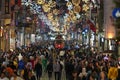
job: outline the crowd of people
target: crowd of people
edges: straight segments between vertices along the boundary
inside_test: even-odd
[[[71,45],[69,48],[70,49],[55,49],[53,45],[52,44],[48,44],[47,46],[36,44],[32,45],[32,43],[29,47],[25,47],[20,49],[16,49],[12,51],[2,52],[0,54],[0,80],[42,80],[41,77],[45,75],[43,74],[48,74],[48,80],[53,80],[54,77],[54,80],[120,80],[120,61],[116,58],[114,58],[110,55],[105,55],[95,52],[97,53],[92,53],[92,52],[88,54],[83,48],[81,51],[81,47],[78,45],[80,47],[75,48],[76,45]],[[64,75],[65,77],[65,79],[61,76]],[[63,73],[64,72],[66,73]]]

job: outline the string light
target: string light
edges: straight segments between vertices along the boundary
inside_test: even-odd
[[[52,0],[47,1],[43,0],[37,0],[37,3],[31,0],[22,0],[22,5],[28,6],[30,7],[30,11],[34,14],[37,14],[39,19],[40,19],[52,29],[53,31],[52,27],[53,29],[53,26],[56,26],[57,27],[59,22],[57,21],[56,21],[56,25],[54,25],[55,21],[52,20],[57,19],[55,20],[60,19],[55,17],[57,16],[60,17],[59,15],[61,11],[62,10],[57,9],[56,6],[56,1]],[[89,1],[90,0],[75,0],[69,1],[71,0],[64,0],[68,3],[66,3],[67,10],[63,12],[62,17],[65,19],[63,19],[64,21],[63,26],[66,25],[66,22],[69,26],[71,22],[72,23],[73,23],[78,19],[80,19],[82,15],[78,13],[82,12],[81,11],[81,7],[82,7],[82,10],[85,11],[89,10],[89,7],[87,5]],[[85,2],[82,4],[82,6],[80,6],[81,1]],[[52,22],[53,21],[53,24]]]

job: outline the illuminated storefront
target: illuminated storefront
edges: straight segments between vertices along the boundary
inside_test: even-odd
[[[114,5],[112,1],[113,0],[104,0],[104,21],[105,33],[104,31],[105,35],[105,50],[113,50],[113,46],[114,46],[112,43],[115,38],[116,34],[115,30],[115,26],[113,25],[114,19],[112,15],[112,10],[114,9]]]

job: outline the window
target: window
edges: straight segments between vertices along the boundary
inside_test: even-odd
[[[9,0],[5,0],[5,14],[9,14]]]
[[[1,12],[2,4],[0,4],[0,9]],[[3,3],[2,2],[2,0],[0,0],[0,3]]]

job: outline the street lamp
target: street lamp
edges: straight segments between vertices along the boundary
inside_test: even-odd
[[[114,50],[112,48],[113,44],[111,43],[115,40],[113,40],[114,36],[114,33],[110,32],[108,32],[107,35],[108,41],[108,45],[107,43],[108,47],[107,49],[110,50]]]
[[[1,25],[0,30],[0,50],[1,48],[1,39],[3,36],[3,27]]]
[[[3,27],[1,25],[0,30],[0,37],[4,36],[3,35]]]

